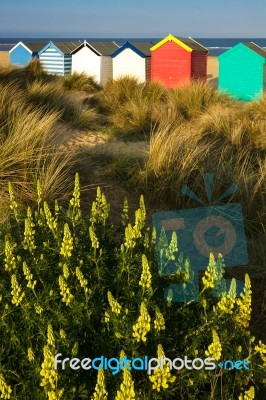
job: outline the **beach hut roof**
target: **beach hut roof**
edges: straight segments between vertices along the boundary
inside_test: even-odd
[[[36,53],[40,51],[46,44],[47,42],[42,41],[38,42],[24,42],[20,41],[20,42],[15,45],[15,46],[11,48],[9,52],[11,53],[12,52],[19,46],[21,45],[22,46],[29,52],[32,53]]]
[[[233,47],[219,55],[218,58],[218,59],[222,59],[225,57],[226,57],[235,51],[239,48],[243,48],[243,46],[249,49],[264,59],[266,59],[266,51],[262,48],[253,42],[248,42],[246,43],[239,43]]]
[[[112,54],[113,59],[115,57],[123,51],[124,49],[129,48],[135,52],[141,57],[144,58],[151,55],[150,50],[150,49],[153,44],[152,42],[146,43],[133,43],[127,42],[123,45]]]
[[[160,47],[164,44],[170,41],[174,42],[186,50],[190,52],[195,51],[203,51],[208,52],[208,49],[190,37],[186,38],[173,36],[174,35],[170,34],[169,35],[160,41],[149,50],[153,51]]]
[[[79,44],[79,46],[73,50],[71,54],[75,54],[78,51],[83,47],[86,46],[89,48],[98,55],[101,56],[111,56],[118,47],[119,49],[119,45],[114,42],[91,42],[84,41],[83,43]]]
[[[50,41],[40,52],[40,54],[47,50],[51,45],[57,48],[62,55],[69,55],[82,43],[79,41],[70,42],[56,41]]]
[[[266,51],[262,48],[253,42],[247,42],[249,43],[245,43],[245,47],[246,46],[264,58],[266,58]]]
[[[23,42],[26,47],[32,51],[30,52],[36,53],[34,52],[38,52],[48,43],[43,41],[44,42]]]

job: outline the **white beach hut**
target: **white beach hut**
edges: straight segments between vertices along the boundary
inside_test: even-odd
[[[147,43],[133,43],[127,42],[112,54],[113,62],[113,79],[116,79],[122,76],[133,76],[137,78],[140,82],[150,81],[151,61],[151,56],[150,49],[153,45],[151,42]]]
[[[84,41],[81,45],[72,52],[72,73],[77,72],[79,73],[84,72],[89,76],[93,76],[96,81],[97,82],[103,85],[105,84],[107,80],[113,76],[112,67],[112,60],[111,55],[120,47],[114,42],[90,42]]]

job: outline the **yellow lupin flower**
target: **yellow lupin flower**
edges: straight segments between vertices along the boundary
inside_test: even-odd
[[[17,281],[16,275],[13,274],[11,277],[11,282],[12,290],[11,292],[12,298],[11,302],[17,306],[21,303],[25,295],[25,294],[22,290],[21,285],[20,287]]]
[[[236,303],[238,306],[238,308],[236,316],[236,320],[242,327],[246,328],[250,325],[249,324],[251,317],[251,294],[252,294],[250,278],[249,277],[247,273],[245,276],[245,281],[244,292],[240,294],[240,298],[236,298]]]
[[[69,305],[73,299],[74,297],[71,293],[69,287],[68,287],[66,282],[63,276],[61,275],[60,274],[59,279],[60,293],[62,297],[62,301],[66,303],[66,305]]]
[[[99,368],[97,376],[97,381],[93,395],[91,398],[91,400],[107,400],[108,393],[106,390],[104,374],[104,370]]]
[[[128,369],[124,368],[123,373],[123,380],[121,384],[120,383],[120,388],[117,392],[115,399],[116,400],[135,400],[135,393],[134,386],[134,382],[132,378],[131,373]]]
[[[31,362],[33,362],[35,358],[34,353],[31,347],[29,348],[28,349],[28,360]]]
[[[24,239],[22,243],[25,250],[29,250],[31,253],[36,249],[34,237],[35,235],[35,231],[34,229],[35,225],[33,221],[32,214],[30,207],[28,207],[27,212],[27,217],[25,220],[24,225],[25,223],[24,234]]]
[[[236,281],[234,277],[231,282],[230,288],[228,292],[229,293],[224,296],[223,295],[219,301],[218,301],[217,305],[214,309],[214,310],[218,310],[219,309],[225,313],[230,314],[234,313],[233,312],[233,310],[236,300]]]
[[[209,288],[213,289],[215,285],[214,283],[215,275],[215,268],[216,264],[215,259],[213,254],[210,254],[209,263],[204,275],[202,279],[203,285],[203,290],[205,290]]]
[[[147,289],[151,288],[152,276],[150,270],[149,264],[147,258],[145,254],[143,254],[142,257],[142,271],[141,278],[139,282],[139,285],[143,287],[144,290]]]
[[[154,325],[155,330],[159,331],[167,329],[165,327],[165,321],[163,315],[158,307],[156,307]]]
[[[260,341],[259,340],[259,344],[255,346],[255,351],[259,353],[261,358],[263,362],[263,366],[266,367],[266,345]]]
[[[84,290],[86,294],[87,292],[88,294],[89,290],[87,286],[88,282],[85,278],[80,268],[78,267],[76,267],[76,275],[78,280],[79,280],[80,285]]]
[[[40,305],[36,304],[34,304],[34,306],[36,313],[40,315],[43,311],[43,309]]]
[[[15,197],[12,185],[9,181],[8,183],[8,187],[10,200],[10,207],[14,214],[16,221],[20,220],[19,219],[18,214],[18,205],[15,199]]]
[[[49,346],[50,345],[45,345],[43,349],[44,359],[40,373],[42,377],[42,379],[40,385],[48,389],[48,394],[49,392],[53,392],[56,390],[58,375],[57,371],[54,368],[54,349]]]
[[[140,342],[141,341],[146,342],[147,338],[146,337],[147,333],[150,331],[151,327],[150,323],[151,319],[144,302],[142,302],[140,308],[140,315],[135,325],[133,325],[133,337],[137,340],[135,341]]]
[[[222,353],[222,348],[219,337],[216,331],[214,329],[212,330],[213,342],[208,346],[208,350],[204,351],[208,358],[209,357],[213,358],[218,361],[220,360]]]
[[[66,280],[67,280],[70,274],[69,271],[68,265],[65,263],[63,265],[63,275]]]
[[[49,324],[47,330],[47,341],[48,345],[53,346],[54,348],[55,344],[55,339],[53,329],[51,324]]]
[[[98,222],[105,224],[106,221],[109,215],[110,207],[111,206],[107,203],[105,195],[102,193],[100,187],[97,187],[97,191],[96,200],[92,204],[91,212],[90,221],[93,225]]]
[[[240,395],[238,399],[239,400],[254,400],[255,398],[255,390],[253,386],[252,386],[246,391],[245,392],[245,393]]]
[[[27,286],[29,288],[33,290],[35,287],[37,283],[37,280],[33,280],[33,274],[31,274],[31,272],[25,261],[23,263],[23,272],[27,281],[28,281]]]
[[[119,301],[115,300],[111,292],[109,290],[107,294],[109,304],[111,308],[112,312],[113,312],[118,315],[119,314],[120,314],[122,306],[121,308],[121,305],[117,302]]]
[[[135,240],[135,236],[136,238],[135,232],[130,222],[126,228],[125,226],[125,239],[124,246],[128,249],[132,249],[134,248],[136,243]]]
[[[60,254],[64,256],[66,258],[70,258],[72,253],[73,247],[73,238],[70,231],[69,227],[67,223],[65,223],[64,228],[64,235],[63,240],[61,245]]]
[[[169,363],[170,362],[164,361],[162,365],[162,368],[159,368],[159,367],[155,369],[153,375],[149,376],[149,378],[152,383],[152,388],[158,392],[162,389],[166,389],[168,388],[170,383],[173,383],[176,379],[176,377],[171,375]],[[161,343],[160,345],[159,343],[157,352],[159,361],[166,357],[165,356]]]
[[[80,190],[79,175],[77,172],[75,175],[75,183],[74,187],[73,196],[71,200],[70,199],[70,204],[69,211],[71,215],[72,221],[74,222],[79,220],[81,216],[80,201]]]
[[[5,260],[4,258],[5,264],[5,270],[8,272],[12,272],[12,270],[16,269],[16,261],[15,257],[13,253],[15,246],[14,244],[10,243],[8,239],[6,239],[5,242]]]
[[[175,260],[175,254],[178,250],[177,241],[177,235],[175,231],[173,231],[171,238],[170,244],[166,250],[166,256],[168,260]]]
[[[9,399],[11,398],[12,390],[10,386],[8,385],[7,384],[2,373],[0,373],[0,391],[1,395],[0,398],[3,399]]]
[[[124,226],[128,223],[129,217],[128,213],[129,211],[127,197],[126,199],[125,197],[124,202],[122,213],[122,222]]]
[[[66,334],[64,330],[62,329],[60,329],[59,334],[61,338],[61,339],[65,340],[66,338]]]
[[[57,218],[55,218],[53,217],[48,205],[46,201],[45,200],[43,207],[44,205],[44,213],[47,225],[51,231],[55,234],[55,230],[57,229]]]
[[[93,248],[95,249],[99,248],[99,242],[94,230],[93,226],[90,226],[89,229],[89,233],[92,245]]]
[[[49,324],[47,330],[47,345],[44,346],[43,351],[44,359],[40,373],[42,379],[40,385],[44,388],[49,400],[61,400],[64,390],[63,389],[59,390],[57,387],[58,375],[58,371],[54,369],[55,344],[55,340],[52,325]]]

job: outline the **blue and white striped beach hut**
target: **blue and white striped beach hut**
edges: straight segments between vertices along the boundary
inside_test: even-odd
[[[18,43],[13,47],[9,50],[10,58],[10,64],[22,67],[25,67],[32,59],[33,58],[39,58],[39,53],[42,48],[46,45],[46,42],[23,42],[21,41]]]
[[[44,70],[49,74],[58,75],[67,75],[71,74],[72,64],[72,57],[71,52],[75,50],[82,43],[78,41],[72,42],[59,42],[55,41],[53,42],[51,41],[39,52],[40,60]]]

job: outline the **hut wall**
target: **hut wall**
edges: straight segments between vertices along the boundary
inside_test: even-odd
[[[24,67],[31,61],[32,57],[32,53],[27,50],[24,46],[20,44],[20,45],[15,48],[14,50],[10,52],[10,64],[19,66]]]
[[[207,78],[207,53],[205,52],[201,52],[193,51],[191,57],[191,77],[194,79],[199,79],[206,80]]]
[[[145,59],[136,53],[136,52],[129,48],[125,48],[124,50],[120,52],[117,56],[113,58],[113,79],[117,79],[119,77],[127,75],[136,77],[140,82],[146,82],[146,72]]]
[[[149,82],[150,82],[151,78],[151,57],[149,56],[150,57],[146,57],[145,60],[145,65],[146,77],[146,81]]]
[[[162,84],[167,88],[171,88],[175,87],[184,82],[190,80],[191,74],[191,53],[182,48],[182,47],[171,41],[164,44],[160,47],[153,51],[151,57],[151,81],[158,81]]]
[[[112,56],[101,56],[101,74],[100,83],[103,85],[105,85],[108,80],[113,78],[113,61],[111,57]]]
[[[64,68],[65,70],[64,63],[65,63],[64,59],[64,55],[63,55],[55,48],[51,46],[44,51],[44,52],[40,54],[40,61],[44,69],[48,74],[59,75],[64,75]]]
[[[77,72],[79,73],[84,72],[93,77],[99,83],[100,83],[101,75],[101,57],[94,52],[89,48],[85,46],[78,51],[74,54],[72,56],[72,72]]]
[[[249,101],[259,97],[263,91],[264,82],[263,79],[263,67],[264,63],[262,58],[258,57],[255,53],[244,47],[239,47],[232,51],[226,56],[219,59],[219,84],[218,86],[220,91],[225,91],[240,100]]]

